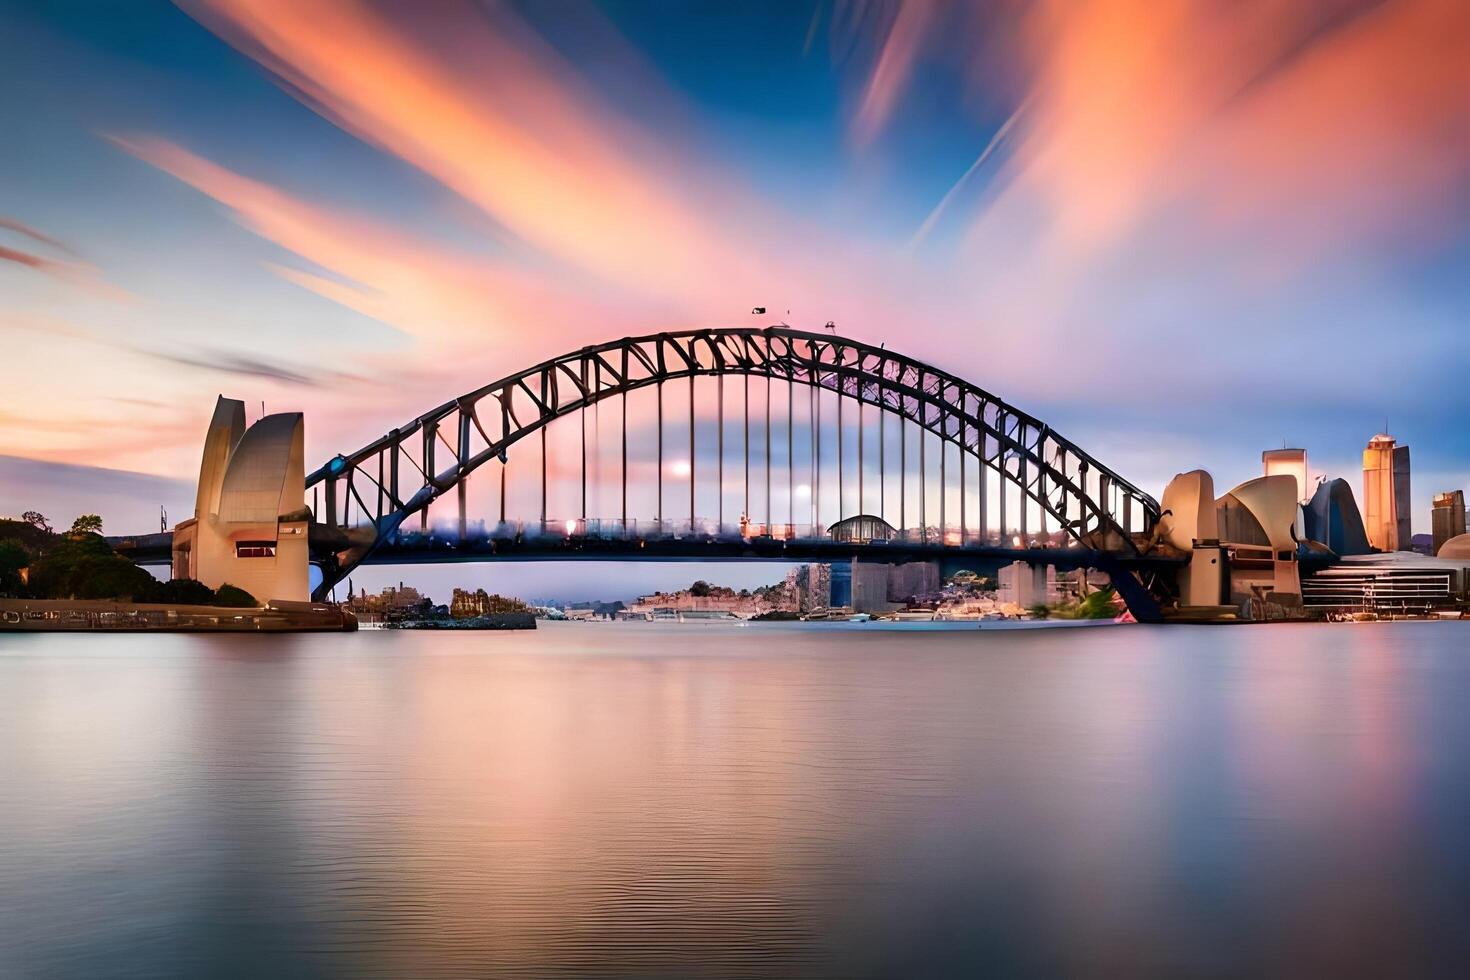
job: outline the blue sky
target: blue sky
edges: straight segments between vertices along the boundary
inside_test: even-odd
[[[1416,530],[1425,530],[1431,493],[1470,483],[1464,332],[1470,305],[1470,7],[1428,0],[1162,5],[1133,0],[951,5],[927,2],[405,4],[207,0],[184,3],[11,3],[1,12],[0,305],[9,376],[0,393],[0,511],[73,509],[90,492],[112,530],[154,526],[159,503],[182,516],[215,394],[305,413],[312,460],[351,450],[449,397],[565,349],[633,332],[746,323],[756,303],[937,363],[1030,410],[1156,495],[1172,473],[1204,466],[1222,489],[1258,473],[1261,448],[1305,444],[1317,472],[1358,480],[1359,450],[1385,424],[1413,449]],[[36,474],[66,472],[65,495]]]

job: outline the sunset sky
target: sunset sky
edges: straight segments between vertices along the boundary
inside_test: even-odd
[[[362,3],[343,0],[209,0],[186,3],[13,1],[0,8],[0,329],[6,359],[0,395],[0,512],[101,510],[111,532],[152,528],[161,502],[183,516],[215,395],[306,413],[309,461],[352,450],[437,404],[549,355],[625,334],[753,322],[753,304],[807,329],[833,319],[842,332],[942,365],[1032,412],[1155,495],[1173,473],[1204,466],[1222,489],[1258,473],[1262,448],[1306,445],[1316,470],[1359,482],[1361,446],[1384,425],[1413,448],[1416,531],[1427,532],[1430,495],[1470,484],[1470,274],[1470,5],[1460,0],[1058,0],[1054,2],[692,2]]]

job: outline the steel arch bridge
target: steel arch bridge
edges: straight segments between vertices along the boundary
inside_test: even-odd
[[[872,452],[864,447],[864,408],[878,408],[879,510],[888,513],[889,416],[899,420],[899,517],[893,541],[905,556],[954,552],[1032,555],[1038,547],[1073,567],[1104,559],[1138,559],[1141,539],[1159,519],[1158,502],[1042,422],[962,378],[885,348],[835,336],[774,327],[699,330],[624,338],[554,357],[441,405],[355,452],[336,456],[306,479],[317,498],[312,553],[324,570],[319,598],[363,561],[447,561],[499,557],[631,557],[680,556],[821,557],[834,549],[814,504],[812,526],[801,530],[794,522],[796,389],[805,388],[813,500],[821,498],[824,396],[834,396],[839,517],[848,481],[844,411],[857,414],[857,513],[862,513]],[[620,516],[588,518],[586,411],[610,399],[622,400]],[[629,520],[627,396],[650,387],[657,392],[657,514],[653,522]],[[584,412],[581,452],[581,509],[574,521],[548,520],[546,430],[556,420]],[[718,518],[702,525],[696,512],[697,462],[694,378],[718,378]],[[688,378],[688,462],[688,514],[665,515],[665,385]],[[505,482],[510,448],[541,434],[540,526],[513,525],[507,520]],[[725,523],[725,382],[728,378],[743,378],[745,505],[737,534]],[[473,541],[467,526],[465,489],[470,475],[487,466],[500,469],[500,519],[496,532]],[[750,520],[750,380],[760,379],[766,391],[763,458],[766,521]],[[772,450],[771,391],[784,386],[789,523],[775,524],[771,504]],[[458,506],[458,533],[434,535],[429,529],[427,509],[452,493]],[[938,442],[938,526],[930,518],[926,483],[933,467],[925,457],[927,445]],[[910,429],[918,430],[918,528],[909,528],[911,471]],[[947,465],[951,455],[959,456],[958,532],[951,522],[953,488]],[[419,514],[418,532],[403,526]]]

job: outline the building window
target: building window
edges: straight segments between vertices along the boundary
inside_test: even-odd
[[[276,546],[276,541],[237,541],[236,546],[236,558],[271,558],[275,556]]]

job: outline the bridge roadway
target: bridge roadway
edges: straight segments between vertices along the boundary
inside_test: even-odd
[[[709,561],[829,562],[856,559],[867,562],[898,564],[915,561],[936,561],[945,576],[965,568],[984,572],[1018,560],[1038,566],[1052,565],[1062,571],[1090,568],[1108,572],[1139,621],[1154,620],[1158,604],[1131,571],[1144,576],[1174,572],[1186,562],[1182,558],[1159,555],[1123,555],[1082,547],[1014,547],[975,542],[943,544],[936,541],[902,540],[852,542],[823,537],[791,537],[688,534],[622,536],[563,534],[551,529],[503,535],[481,535],[462,540],[452,535],[407,534],[380,543],[361,563],[374,565],[536,561],[633,561],[678,562]],[[172,534],[165,532],[133,537],[109,538],[114,547],[140,565],[169,564]],[[330,564],[349,543],[341,530],[314,523],[310,537],[313,563]]]

